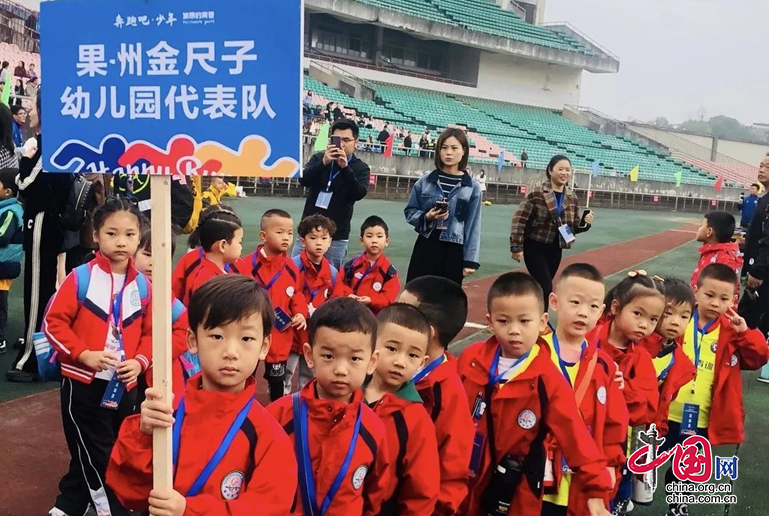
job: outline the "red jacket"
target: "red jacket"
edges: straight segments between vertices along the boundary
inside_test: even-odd
[[[446,361],[417,383],[416,387],[435,426],[440,462],[440,491],[434,514],[435,516],[454,515],[468,493],[468,467],[471,459],[475,430],[461,380],[457,372],[457,361],[446,352]]]
[[[655,370],[650,356],[646,349],[631,342],[626,350],[619,349],[609,343],[608,338],[612,322],[610,321],[596,327],[588,334],[587,338],[590,345],[600,347],[618,365],[623,374],[625,383],[623,393],[629,413],[629,426],[646,426],[654,421],[657,413],[659,395]]]
[[[379,513],[383,501],[391,496],[393,489],[385,428],[382,422],[364,402],[361,389],[356,391],[350,403],[318,399],[316,392],[316,380],[312,380],[300,391],[300,395],[308,407],[308,437],[312,466],[315,477],[318,504],[323,500],[342,466],[350,443],[358,410],[362,410],[360,433],[349,470],[325,516],[342,516],[355,515],[372,516]],[[269,405],[267,409],[287,431],[293,443],[295,436],[294,429],[295,425],[292,396],[286,396]],[[290,513],[283,514],[300,515],[305,514],[298,490]],[[358,484],[362,475],[364,479],[363,484]]]
[[[342,273],[342,281],[337,296],[344,297],[352,294],[362,297],[371,297],[369,308],[376,314],[384,308],[395,302],[400,291],[400,281],[397,271],[388,258],[382,252],[367,275],[366,271],[371,267],[364,253],[349,261],[344,265]]]
[[[193,272],[187,278],[185,285],[186,289],[185,295],[182,299],[183,305],[189,306],[192,294],[208,281],[220,275],[228,274],[219,267],[219,266],[204,256]]]
[[[256,250],[237,263],[237,269],[242,273],[250,276],[257,280],[261,285],[266,287],[275,276],[280,274],[268,290],[269,295],[275,309],[280,308],[290,317],[301,313],[309,320],[307,301],[301,293],[304,286],[300,281],[299,272],[293,261],[284,254],[267,257],[262,251],[264,245],[259,245]],[[275,363],[287,360],[293,344],[295,331],[293,327],[287,327],[282,333],[273,325],[271,346],[265,362],[270,363]]]
[[[79,303],[77,296],[77,276],[75,272],[70,273],[52,299],[42,325],[42,329],[54,349],[58,352],[57,359],[61,365],[62,375],[87,384],[91,383],[96,373],[78,361],[78,357],[85,351],[104,351],[113,310],[113,283],[110,261],[98,252],[96,256],[88,265],[91,273],[85,303]],[[148,298],[145,303],[141,298],[137,281],[138,273],[131,260],[128,265],[124,287],[121,324],[124,350],[126,359],[136,359],[141,364],[143,373],[150,366],[152,354],[152,333],[151,284],[147,281]],[[136,385],[135,381],[126,386],[130,390]]]
[[[599,450],[581,418],[574,399],[574,393],[560,371],[553,363],[546,345],[541,342],[532,349],[533,360],[520,374],[492,392],[492,407],[485,407],[493,413],[495,440],[498,460],[507,455],[522,459],[531,451],[542,456],[535,461],[534,467],[542,471],[531,471],[519,484],[508,513],[518,516],[540,516],[542,491],[535,491],[536,483],[541,486],[544,470],[545,453],[543,443],[537,449],[535,441],[543,422],[549,432],[553,434],[569,465],[575,472],[575,483],[579,478],[581,494],[584,498],[606,498],[611,489],[606,460]],[[493,358],[498,345],[493,336],[489,341],[476,343],[467,348],[461,355],[458,369],[469,401],[474,402],[479,395],[484,395]],[[465,516],[481,516],[481,496],[492,476],[495,465],[491,464],[490,446],[486,446],[477,477],[472,481]],[[485,413],[476,423],[479,431],[487,434],[487,417]]]
[[[337,270],[323,257],[319,271],[307,256],[306,251],[302,251],[300,255],[292,259],[299,270],[299,283],[302,287],[301,291],[308,305],[308,312],[309,316],[327,300],[334,296],[335,290],[340,283]],[[296,331],[292,348],[293,352],[302,353],[303,344],[309,342],[309,334],[307,329]]]
[[[736,332],[728,318],[721,316],[719,322],[721,328],[717,344],[715,365],[716,369],[713,390],[713,395],[708,430],[708,437],[712,445],[739,444],[744,441],[744,421],[745,415],[743,402],[741,370],[757,370],[769,361],[769,348],[765,339],[759,330],[748,330],[742,333]]]
[[[202,247],[197,247],[189,251],[181,258],[174,269],[172,277],[172,291],[174,296],[181,300],[185,299],[187,292],[187,280],[201,263],[205,255]]]
[[[676,339],[673,351],[673,362],[661,384],[658,377],[659,403],[654,423],[660,436],[666,435],[668,431],[668,419],[670,406],[681,388],[695,378],[696,370],[693,363],[684,352],[682,348],[683,336]],[[652,357],[657,357],[662,350],[664,339],[658,333],[654,333],[649,337],[639,342],[638,345],[644,347]]]
[[[699,261],[693,272],[690,282],[692,289],[696,286],[702,269],[711,264],[716,263],[725,264],[735,271],[737,278],[736,283],[735,300],[735,304],[739,302],[740,286],[740,271],[743,264],[743,259],[742,254],[739,249],[739,245],[735,242],[728,243],[708,244],[702,245],[699,249],[700,257]]]
[[[260,404],[254,402],[243,425],[224,456],[198,495],[187,498],[184,516],[249,516],[255,514],[267,516],[286,516],[293,502],[297,484],[297,468],[290,440],[280,426]],[[234,394],[201,390],[201,376],[196,376],[188,382],[185,397],[186,414],[180,440],[179,461],[174,480],[174,489],[184,495],[188,491],[220,444],[232,423],[249,398],[255,397],[255,380],[249,377],[244,391]],[[148,498],[152,485],[152,437],[139,431],[140,415],[135,415],[125,419],[110,458],[106,479],[120,501],[126,508],[142,512],[148,509]]]
[[[393,479],[393,496],[383,504],[382,515],[421,516],[433,514],[440,488],[440,477],[439,458],[434,426],[412,382],[407,382],[396,394],[386,394],[372,406],[373,411],[381,419],[385,426],[391,467],[395,472]]]
[[[628,433],[628,413],[624,398],[618,384],[614,379],[617,366],[604,351],[593,346],[588,346],[582,356],[576,378],[572,388],[575,392],[584,379],[589,363],[597,353],[596,364],[587,389],[579,407],[580,414],[598,449],[603,452],[608,466],[618,468],[625,462],[625,449]],[[585,516],[589,515],[585,493],[586,487],[580,475],[575,475],[570,487],[569,494],[568,515],[573,516]],[[563,456],[561,448],[551,434],[547,442],[554,466],[562,464]],[[553,467],[556,485],[560,485],[563,472],[562,467]],[[541,338],[540,342],[544,352],[550,353],[551,338]],[[607,492],[605,499],[607,506],[609,501]]]

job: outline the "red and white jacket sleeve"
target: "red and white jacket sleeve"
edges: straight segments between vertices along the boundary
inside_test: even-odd
[[[124,507],[130,510],[141,512],[147,512],[149,493],[152,486],[152,437],[141,432],[139,428],[140,415],[132,415],[125,419],[121,427],[118,438],[112,450],[107,468],[106,481],[115,493],[118,499]]]
[[[618,383],[612,380],[607,391],[607,398],[606,417],[604,429],[603,450],[607,461],[607,465],[613,467],[618,467],[625,463],[626,458],[624,452],[627,439],[627,430],[629,422],[629,415],[623,394],[619,387]],[[616,371],[616,365],[614,367]]]
[[[745,332],[739,333],[731,329],[734,336],[732,340],[736,347],[741,370],[756,370],[764,366],[769,359],[769,347],[766,340],[758,329],[749,329]]]
[[[42,329],[50,343],[57,352],[67,356],[73,361],[77,361],[79,356],[88,349],[87,344],[73,331],[73,324],[79,309],[79,303],[77,299],[77,281],[75,273],[71,273],[66,278],[50,303],[43,321]]]

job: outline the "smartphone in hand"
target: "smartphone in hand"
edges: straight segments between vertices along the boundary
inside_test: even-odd
[[[588,215],[592,213],[592,210],[588,209],[587,209],[585,210],[584,210],[580,220],[579,227],[587,227],[586,220],[585,220]]]
[[[335,135],[330,137],[330,141],[331,145],[337,148],[341,148],[341,137],[337,135]]]
[[[441,212],[447,212],[448,210],[448,201],[444,199],[443,199],[436,202],[435,207],[437,209]]]

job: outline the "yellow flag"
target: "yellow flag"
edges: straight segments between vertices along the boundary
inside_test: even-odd
[[[637,165],[631,169],[629,175],[630,181],[633,182],[637,182],[639,178],[640,167],[641,166]]]

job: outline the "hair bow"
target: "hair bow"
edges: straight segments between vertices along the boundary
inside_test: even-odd
[[[646,271],[642,269],[637,269],[639,270],[632,270],[628,272],[628,276],[632,278],[634,278],[638,276],[646,276],[648,275]]]

